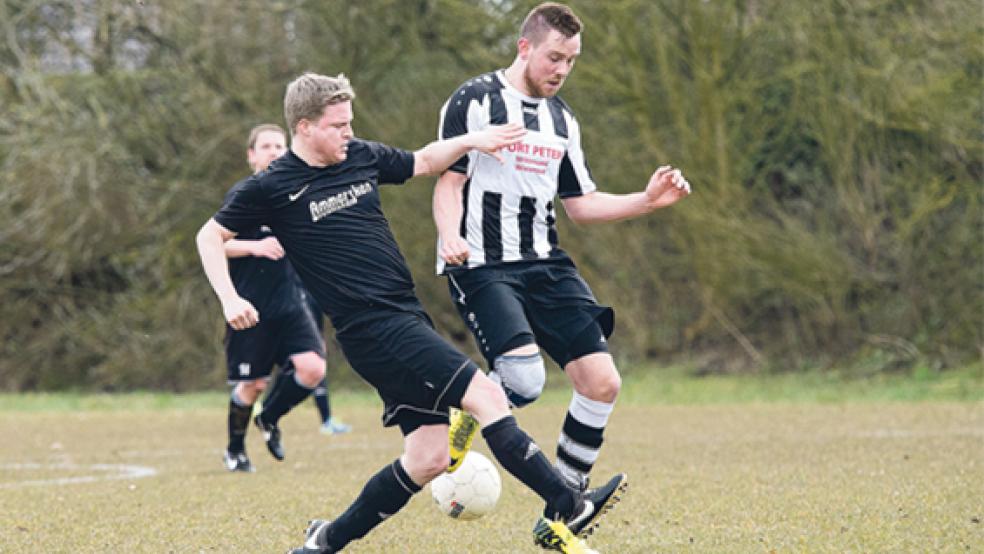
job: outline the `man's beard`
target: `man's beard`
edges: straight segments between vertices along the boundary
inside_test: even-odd
[[[528,67],[524,72],[523,76],[527,89],[529,90],[533,97],[540,98],[547,98],[555,95],[557,93],[549,94],[547,93],[530,78]],[[559,91],[559,86],[556,90]]]

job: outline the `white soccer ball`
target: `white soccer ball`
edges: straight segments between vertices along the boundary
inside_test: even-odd
[[[432,496],[439,510],[450,517],[461,520],[474,520],[488,513],[494,508],[501,493],[501,481],[498,471],[492,462],[480,453],[469,451],[459,468],[454,473],[443,473],[430,483]]]

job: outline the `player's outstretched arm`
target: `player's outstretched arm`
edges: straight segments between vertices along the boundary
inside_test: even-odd
[[[254,326],[259,320],[259,314],[249,302],[239,296],[232,282],[230,275],[224,247],[224,243],[236,236],[213,219],[209,219],[202,227],[196,235],[196,244],[207,277],[222,306],[225,319],[233,329],[239,330]]]
[[[656,170],[650,179],[645,190],[641,192],[621,195],[605,193],[597,191],[581,196],[563,199],[565,210],[570,218],[577,223],[587,224],[605,222],[631,218],[650,213],[657,209],[669,206],[691,193],[691,186],[679,170],[669,166],[662,166]]]
[[[438,174],[446,169],[455,161],[472,149],[476,149],[491,155],[500,160],[502,159],[498,152],[501,148],[517,143],[527,132],[521,124],[509,124],[499,126],[490,126],[485,129],[457,136],[450,139],[432,142],[414,153],[414,176],[423,174],[430,175]]]

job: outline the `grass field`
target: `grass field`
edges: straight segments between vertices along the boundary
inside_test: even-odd
[[[693,380],[672,374],[626,381],[624,400],[613,416],[595,475],[600,478],[621,470],[630,474],[630,491],[590,543],[604,553],[702,552],[984,552],[984,389],[978,374],[886,382],[848,382],[822,377]],[[300,543],[306,519],[337,514],[356,496],[367,478],[401,451],[400,433],[379,426],[380,403],[362,390],[335,395],[335,410],[356,428],[350,436],[320,436],[313,404],[307,403],[283,420],[288,460],[275,463],[253,428],[246,443],[258,473],[247,475],[226,473],[220,460],[225,440],[225,396],[218,393],[178,396],[0,395],[0,552],[148,552],[281,552]],[[502,499],[493,514],[471,523],[452,521],[435,510],[426,488],[401,513],[349,548],[352,553],[535,553],[530,532],[540,501],[505,474]],[[551,455],[567,401],[567,391],[557,390],[517,414],[521,423]]]

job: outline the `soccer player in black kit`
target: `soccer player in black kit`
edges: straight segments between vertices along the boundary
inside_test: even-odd
[[[517,125],[498,126],[431,144],[412,152],[354,138],[351,125],[353,92],[346,78],[305,73],[289,84],[285,96],[285,115],[292,137],[291,149],[265,172],[250,178],[199,232],[196,239],[205,272],[222,305],[224,317],[236,329],[252,327],[264,316],[236,293],[229,276],[222,245],[242,229],[268,223],[306,287],[331,318],[339,343],[355,371],[375,387],[384,403],[383,425],[399,427],[404,437],[404,453],[370,478],[354,502],[333,521],[315,520],[308,526],[304,545],[291,551],[296,554],[336,553],[400,510],[425,484],[444,471],[448,464],[448,407],[462,407],[477,418],[490,449],[503,468],[536,492],[548,505],[533,531],[543,546],[565,553],[593,553],[576,534],[586,526],[595,526],[607,502],[605,490],[588,496],[568,486],[536,445],[511,416],[504,393],[472,361],[441,338],[414,293],[411,275],[381,209],[378,186],[385,183],[402,183],[416,175],[439,173],[472,148],[497,158],[499,148],[515,143],[525,132]]]
[[[253,420],[263,433],[268,449],[276,459],[283,460],[285,456],[278,425],[280,417],[306,398],[323,379],[325,372],[325,345],[313,315],[305,302],[304,292],[278,241],[265,224],[242,230],[236,239],[225,242],[224,251],[229,260],[231,277],[239,294],[264,311],[267,316],[262,325],[238,330],[228,325],[224,341],[229,382],[234,385],[230,397],[228,415],[229,440],[224,456],[225,469],[236,472],[253,472],[254,468],[246,452],[244,441],[255,402],[266,387],[274,365],[280,366],[276,381],[261,411]],[[278,125],[264,124],[253,127],[248,138],[247,160],[255,174],[267,169],[268,165],[286,152],[286,134]],[[233,186],[225,195],[228,202],[246,180]]]

